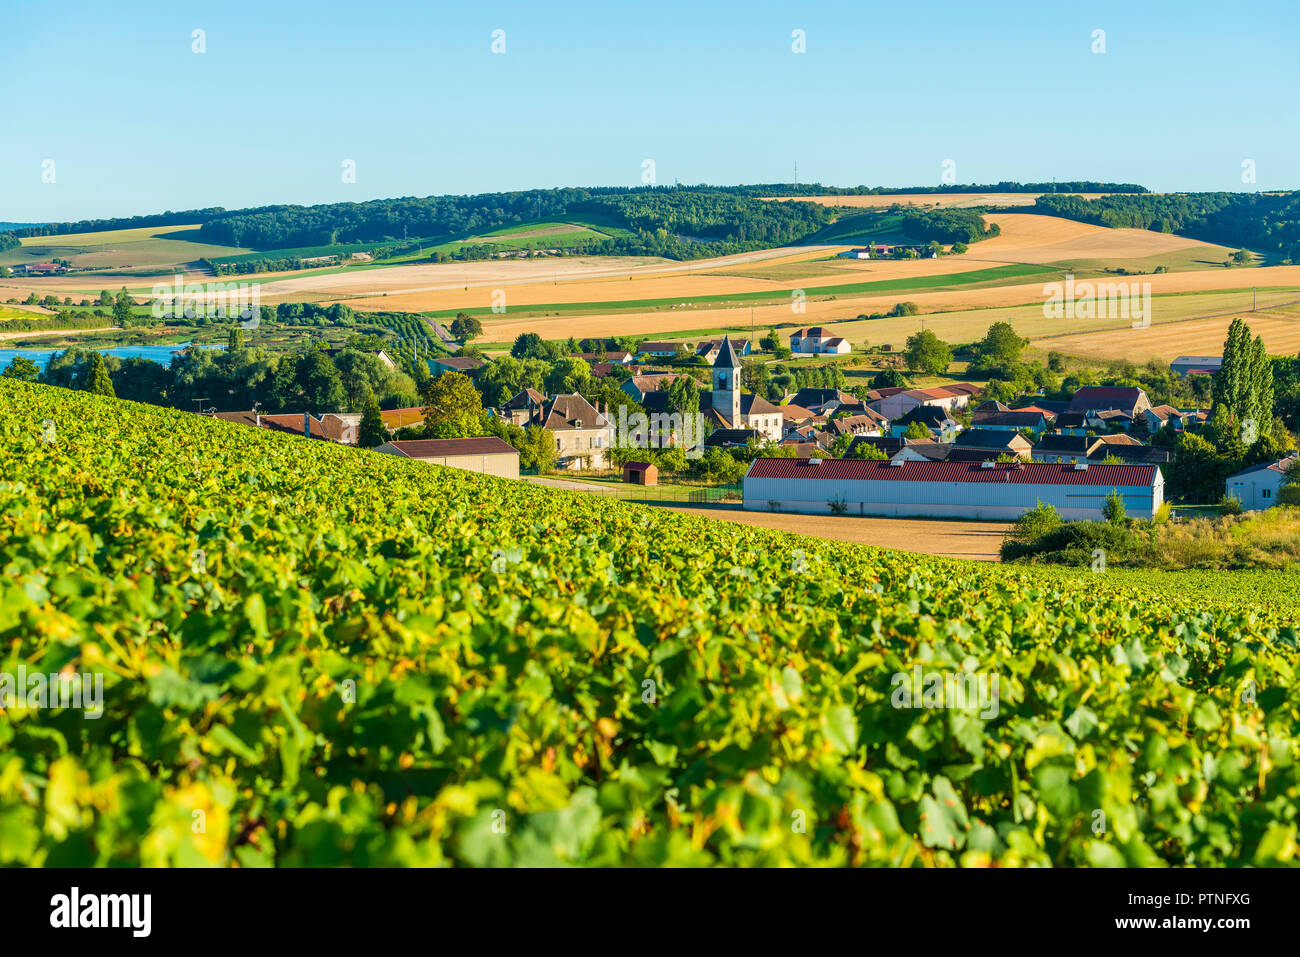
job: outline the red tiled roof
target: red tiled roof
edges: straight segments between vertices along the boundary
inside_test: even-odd
[[[966,393],[955,391],[949,388],[942,386],[936,386],[912,391],[932,398],[948,398],[958,396]]]
[[[1039,463],[997,464],[987,469],[976,463],[952,462],[908,462],[898,465],[873,460],[823,459],[819,465],[808,465],[808,458],[755,458],[745,478],[798,478],[855,481],[907,481],[945,483],[997,482],[1001,483],[1097,486],[1151,486],[1154,481],[1155,465],[1089,465],[1087,469],[1075,469],[1072,465]]]
[[[1050,420],[1057,418],[1057,413],[1051,410],[1035,405],[1024,406],[1010,411],[1021,412],[1034,412],[1042,414],[1045,418]]]

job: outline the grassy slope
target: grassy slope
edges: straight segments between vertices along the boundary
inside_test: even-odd
[[[68,259],[76,266],[102,268],[125,267],[154,267],[191,262],[206,256],[218,257],[249,252],[240,248],[214,245],[197,241],[197,226],[148,227],[99,232],[23,238],[19,247],[0,253],[0,264],[13,266],[50,261],[55,258]]]
[[[105,716],[93,722],[66,711],[17,711],[0,718],[0,860],[24,863],[593,863],[1110,864],[1292,862],[1299,783],[1295,632],[1272,625],[1283,615],[1223,586],[1149,598],[1147,585],[969,565],[813,540],[446,470],[152,408],[0,379],[0,522],[5,541],[0,613],[4,667],[105,671]],[[920,664],[930,670],[993,672],[1002,684],[999,716],[890,706],[891,676]],[[1096,837],[1088,826],[1093,808],[1105,811],[1110,830]],[[205,811],[207,832],[192,834],[193,810]],[[804,811],[806,833],[789,826]],[[1259,702],[1242,702],[1249,681]]]

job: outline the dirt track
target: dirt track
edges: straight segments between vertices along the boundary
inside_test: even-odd
[[[938,556],[985,561],[997,561],[999,547],[1005,532],[1012,527],[1011,523],[837,516],[821,516],[742,511],[734,508],[694,508],[686,506],[664,506],[681,513],[822,538]]]
[[[0,331],[0,341],[44,337],[51,338],[117,331],[117,327],[109,326],[108,327],[71,329],[41,330],[11,331],[13,332]]]

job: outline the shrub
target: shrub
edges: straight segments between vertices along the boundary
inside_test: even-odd
[[[1001,557],[1005,562],[1025,555],[1032,554],[1034,545],[1045,536],[1057,530],[1062,524],[1062,519],[1054,506],[1039,502],[1035,507],[1022,515],[1005,537],[1001,549]]]
[[[1126,526],[1104,521],[1072,521],[1062,523],[1054,529],[1046,532],[1034,540],[1022,544],[1012,539],[1002,545],[1002,560],[1009,561],[1027,558],[1082,567],[1090,564],[1097,549],[1103,549],[1111,562],[1131,556],[1137,545],[1137,539]]]

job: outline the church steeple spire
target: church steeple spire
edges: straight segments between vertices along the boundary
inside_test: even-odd
[[[731,428],[740,428],[744,427],[740,420],[741,410],[741,396],[739,378],[741,365],[728,336],[724,336],[717,358],[713,366],[711,405],[728,423]]]

